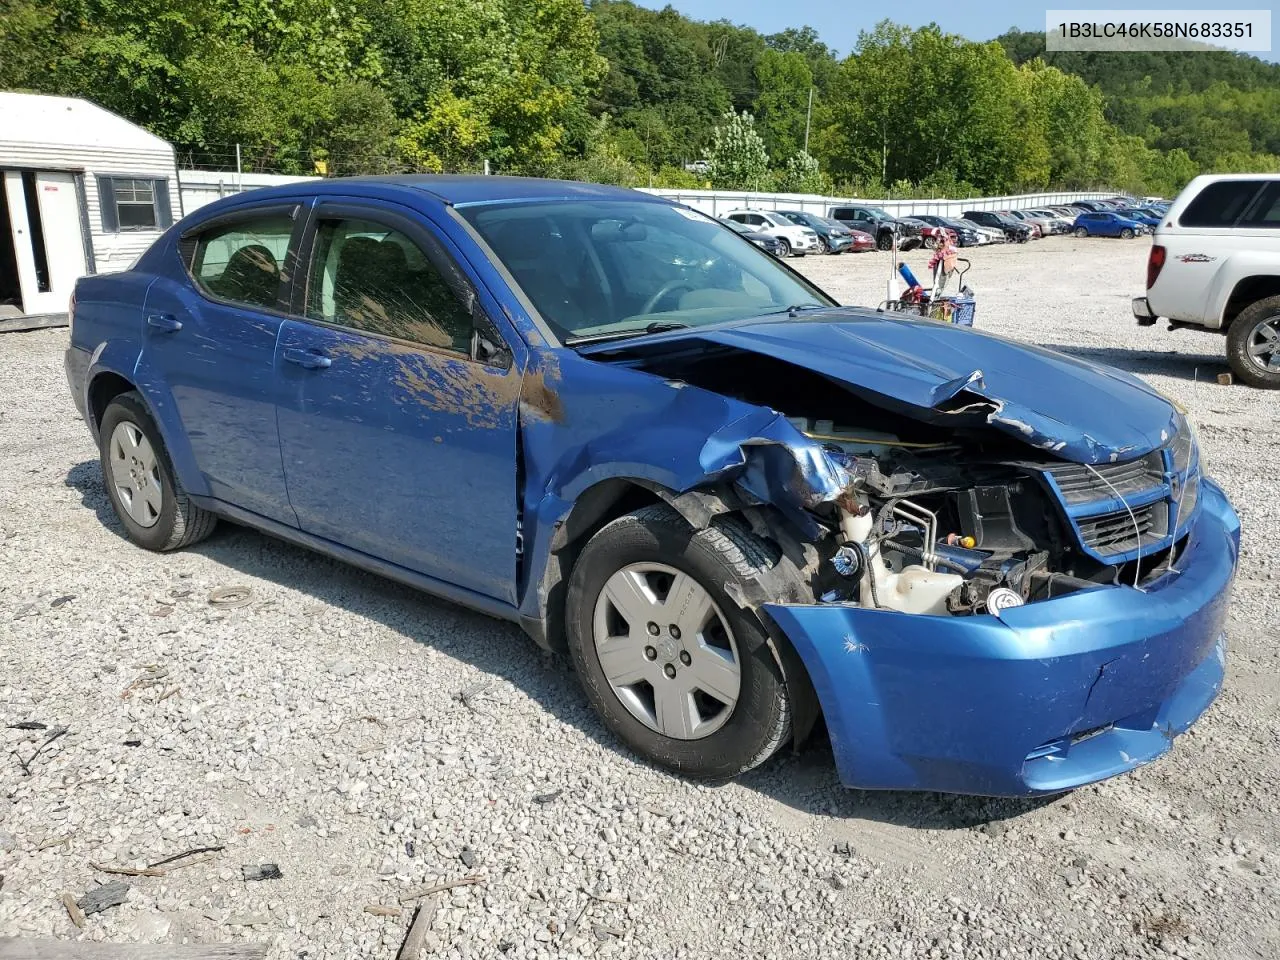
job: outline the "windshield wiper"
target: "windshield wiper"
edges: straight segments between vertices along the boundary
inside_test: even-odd
[[[687,328],[687,323],[672,321],[654,321],[639,329],[631,329],[565,338],[564,343],[569,346],[629,338],[645,334],[651,334]]]
[[[822,309],[826,306],[822,304],[795,304],[766,315],[776,315],[784,313],[788,314],[790,319],[794,319],[799,312],[807,310]]]

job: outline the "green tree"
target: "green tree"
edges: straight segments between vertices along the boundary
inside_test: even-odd
[[[755,99],[755,113],[767,148],[775,155],[792,155],[803,148],[807,108],[813,83],[812,74],[803,56],[796,52],[783,53],[767,48],[754,66],[759,91]]]
[[[747,112],[737,113],[728,110],[713,132],[712,143],[707,155],[710,180],[716,189],[758,190],[763,188],[769,167],[768,153],[763,140],[755,129],[754,118]]]
[[[788,159],[779,179],[779,189],[785,192],[804,193],[829,193],[831,188],[830,180],[821,173],[817,159],[801,150]]]

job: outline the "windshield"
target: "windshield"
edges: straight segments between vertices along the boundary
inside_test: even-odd
[[[763,251],[719,223],[687,208],[642,201],[562,201],[464,205],[456,209],[479,233],[553,331],[565,342],[630,335],[688,326],[703,326],[798,308],[835,305],[831,299]]]
[[[886,221],[892,219],[886,212],[878,208],[868,208],[867,211],[869,218],[873,221]]]

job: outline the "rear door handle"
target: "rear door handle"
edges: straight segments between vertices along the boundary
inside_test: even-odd
[[[324,369],[330,367],[332,359],[322,354],[295,348],[286,348],[282,355],[285,361],[301,366],[307,369]]]
[[[173,315],[165,313],[150,313],[146,318],[148,326],[161,333],[175,332],[182,329],[182,323],[178,320]]]

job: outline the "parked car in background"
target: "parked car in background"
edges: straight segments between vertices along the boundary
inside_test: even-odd
[[[1010,242],[1003,228],[981,224],[964,217],[958,217],[957,222],[978,233],[982,238],[982,242],[986,243],[1001,244]]]
[[[1080,200],[1069,203],[1067,206],[1074,208],[1078,211],[1096,212],[1108,209],[1108,205],[1102,201],[1094,200]]]
[[[896,233],[900,249],[911,249],[922,244],[919,228],[902,219],[892,217],[879,207],[851,205],[837,205],[830,208],[828,215],[852,228],[872,235],[876,240],[878,250],[890,250]]]
[[[1073,218],[1065,218],[1046,209],[1031,209],[1023,212],[1040,224],[1045,235],[1061,235],[1071,233]]]
[[[813,230],[819,238],[821,253],[838,254],[850,248],[853,242],[852,232],[842,224],[809,212],[793,210],[777,210],[777,214],[798,225]]]
[[[1114,212],[1120,216],[1134,220],[1151,229],[1155,227],[1160,223],[1161,217],[1152,211],[1143,209],[1133,208],[1120,208]]]
[[[949,228],[932,224],[917,216],[899,218],[904,222],[918,231],[923,246],[929,249],[936,249],[948,242],[958,243],[958,236]]]
[[[742,209],[728,212],[723,218],[731,220],[754,230],[764,232],[776,238],[779,242],[781,249],[779,256],[785,258],[792,255],[803,256],[811,252],[815,253],[821,250],[820,238],[813,229],[795,223],[778,213],[770,211]]]
[[[975,224],[957,219],[932,214],[918,215],[918,219],[934,227],[946,228],[954,234],[957,245],[963,247],[974,246],[991,242],[990,235]]]
[[[1033,230],[1031,226],[1016,219],[994,211],[986,211],[976,210],[964,212],[964,218],[986,226],[1001,230],[1009,242],[1025,243],[1033,237]]]
[[[1030,227],[1032,231],[1032,239],[1040,239],[1045,233],[1043,226],[1037,219],[1031,217],[1023,211],[1004,210],[999,212],[1003,215],[1011,218]]]
[[[103,492],[126,539],[158,553],[194,545],[223,517],[521,626],[543,649],[563,651],[604,727],[642,757],[681,776],[724,781],[826,728],[841,780],[855,787],[1025,796],[1054,794],[1138,768],[1164,754],[1213,702],[1224,682],[1229,594],[1239,552],[1240,524],[1222,489],[1207,476],[1192,426],[1173,403],[1128,373],[951,324],[846,306],[706,216],[658,197],[613,187],[516,177],[440,176],[316,180],[250,191],[207,204],[172,227],[127,271],[82,278],[75,287],[65,364],[71,396],[99,451]],[[106,576],[147,591],[155,582],[114,543],[95,559]]]
[[[1129,239],[1148,232],[1148,228],[1142,223],[1114,212],[1106,211],[1104,212],[1082,212],[1076,219],[1073,225],[1074,236],[1082,238],[1091,236],[1114,237]]]
[[[1172,328],[1199,328],[1226,334],[1226,354],[1235,375],[1243,382],[1261,388],[1280,389],[1280,175],[1222,175],[1196,176],[1182,192],[1156,228],[1147,269],[1146,296],[1133,300],[1133,311],[1140,326],[1154,325],[1160,316],[1169,319]]]
[[[877,249],[876,240],[871,234],[855,229],[851,226],[843,224],[839,221],[829,218],[824,218],[833,225],[842,227],[848,230],[851,240],[851,245],[847,248],[848,252],[868,252]]]
[[[720,222],[741,235],[750,242],[771,254],[780,258],[782,257],[782,244],[777,237],[729,219],[721,218]]]

